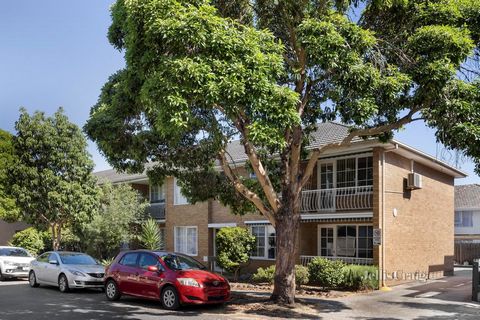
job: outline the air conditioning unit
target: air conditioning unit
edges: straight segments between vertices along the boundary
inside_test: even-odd
[[[422,177],[420,174],[416,173],[410,173],[408,174],[407,185],[407,189],[411,190],[420,189],[422,188]]]

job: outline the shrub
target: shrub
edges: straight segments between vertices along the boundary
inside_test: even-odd
[[[159,228],[157,222],[153,219],[148,219],[142,223],[140,241],[144,249],[153,250],[159,250],[163,246]]]
[[[252,250],[255,244],[255,238],[246,228],[236,227],[225,227],[220,229],[216,236],[217,262],[219,266],[234,274],[234,281],[237,281],[238,276],[238,272],[242,264],[248,262]]]
[[[310,280],[310,274],[308,268],[304,266],[300,265],[296,265],[295,268],[295,281],[297,286],[299,286],[307,284]]]
[[[16,233],[14,235],[9,243],[10,245],[18,247],[22,247],[35,256],[39,254],[45,247],[43,239],[43,232],[39,231],[33,227],[31,227]]]
[[[273,283],[274,279],[275,269],[275,265],[271,265],[270,267],[264,268],[260,267],[258,268],[256,273],[252,275],[252,280],[256,282],[262,282]]]
[[[378,268],[375,266],[349,265],[346,265],[343,269],[344,279],[344,287],[355,290],[375,289],[378,288]]]
[[[344,277],[343,268],[345,265],[342,261],[338,260],[334,261],[319,257],[315,257],[308,265],[308,269],[310,276],[310,281],[315,284],[328,288],[337,288],[342,285],[344,281]]]
[[[252,280],[256,282],[266,282],[271,284],[274,282],[275,270],[275,265],[272,265],[266,268],[258,268],[256,273],[252,276]],[[300,265],[295,265],[295,282],[297,286],[306,285],[309,281],[309,271],[307,267]]]

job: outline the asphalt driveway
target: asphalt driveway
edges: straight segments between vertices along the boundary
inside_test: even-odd
[[[216,306],[198,306],[186,307],[179,311],[167,311],[162,309],[159,303],[124,296],[120,301],[114,303],[107,301],[103,293],[97,291],[81,290],[66,294],[62,294],[55,288],[50,287],[30,288],[26,281],[0,281],[0,320],[46,319],[51,320],[60,319],[64,320],[91,319],[123,319],[138,320],[157,319],[159,315],[167,319],[269,319],[278,318],[279,312],[273,314],[259,308],[254,308],[239,314],[230,307]],[[424,283],[416,283],[398,286],[387,292],[378,291],[366,294],[353,294],[345,297],[332,299],[315,299],[304,297],[304,301],[315,308],[315,315],[302,313],[296,308],[281,314],[283,318],[341,319],[460,319],[475,320],[480,319],[480,304],[470,302],[471,286],[471,269],[458,269],[455,276]],[[259,300],[267,298],[268,294],[257,294]]]

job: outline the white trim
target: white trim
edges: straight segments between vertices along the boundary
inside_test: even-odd
[[[198,256],[198,235],[199,237],[198,230],[198,226],[175,226],[174,229],[174,251],[177,252],[182,253],[189,256]],[[178,228],[186,228],[187,230],[190,228],[194,228],[196,231],[195,253],[196,254],[192,254],[183,252],[179,252],[177,249],[177,243],[176,238],[177,240],[176,233]],[[187,241],[187,239],[184,240]]]
[[[161,223],[165,223],[166,221],[166,219],[155,219],[156,222]]]
[[[310,214],[301,214],[301,220],[307,220],[316,219],[320,220],[337,219],[358,218],[373,218],[373,212],[353,212],[349,213],[332,213]]]
[[[267,260],[274,261],[276,258],[276,231],[274,227],[270,224],[266,225],[260,225],[256,224],[258,225],[250,225],[249,227],[249,231],[253,236],[252,228],[255,227],[263,227],[264,229],[264,256],[255,256],[251,255],[249,259],[256,260]],[[275,258],[269,258],[268,256],[268,252],[272,247],[270,246],[268,241],[269,237],[269,231],[272,231],[272,229],[275,235]]]
[[[238,225],[235,223],[210,223],[209,225],[208,223],[208,228],[216,228],[231,227],[235,227]]]
[[[271,224],[269,220],[256,220],[252,221],[245,221],[244,223],[247,225],[252,225],[256,224],[260,225],[267,224]]]

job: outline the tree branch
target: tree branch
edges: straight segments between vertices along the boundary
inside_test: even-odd
[[[221,150],[219,156],[219,160],[224,172],[233,184],[236,190],[248,200],[252,202],[255,206],[270,222],[275,227],[275,220],[271,211],[264,203],[260,197],[255,193],[248,189],[238,178],[232,169],[229,165],[225,155],[225,150]]]
[[[412,119],[414,118],[412,117],[424,107],[413,107],[408,114],[401,118],[396,122],[372,128],[364,129],[360,129],[352,131],[348,136],[344,138],[341,142],[328,144],[324,146],[317,149],[313,150],[302,178],[301,182],[299,186],[299,192],[309,180],[315,166],[321,153],[325,152],[328,149],[332,149],[342,147],[350,144],[354,137],[359,137],[374,136],[382,133],[401,128],[403,126],[411,122],[421,119],[421,118]]]

